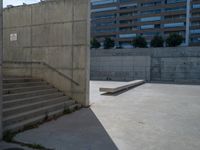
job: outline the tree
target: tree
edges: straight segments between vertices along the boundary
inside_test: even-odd
[[[164,41],[162,37],[163,36],[155,35],[151,41],[151,47],[163,47],[164,45]]]
[[[115,42],[110,38],[105,38],[104,43],[104,49],[109,49],[114,47],[115,46]]]
[[[175,47],[181,45],[181,44],[183,41],[183,37],[181,35],[174,33],[175,34],[170,34],[166,40],[166,43],[168,47]]]
[[[101,45],[94,37],[91,41],[91,48],[99,48]]]
[[[134,47],[145,48],[147,47],[147,42],[145,38],[141,36],[136,36],[138,37],[135,37],[132,44]]]

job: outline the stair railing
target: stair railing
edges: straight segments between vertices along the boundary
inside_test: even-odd
[[[38,61],[3,61],[3,64],[29,64],[27,65],[31,64],[29,65],[36,64],[43,65],[45,67],[53,71],[54,72],[55,72],[59,75],[70,81],[74,84],[78,86],[79,86],[79,83],[74,80],[70,77],[61,72],[54,67],[44,62]]]

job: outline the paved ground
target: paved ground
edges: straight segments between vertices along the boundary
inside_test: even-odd
[[[1,143],[0,141],[0,150],[10,150],[8,149],[13,150],[33,150],[29,148],[23,147],[19,145],[8,143],[2,141]]]
[[[114,150],[118,149],[123,150],[200,150],[200,86],[199,86],[164,84],[146,84],[121,94],[113,96],[105,95],[101,95],[98,91],[99,86],[106,84],[105,82],[91,82],[91,100],[92,104],[91,108],[81,110],[70,115],[67,115],[57,120],[43,125],[38,128],[17,135],[16,140],[28,143],[33,143],[40,144],[46,147],[58,150]]]

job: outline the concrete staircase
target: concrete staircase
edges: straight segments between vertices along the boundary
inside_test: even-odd
[[[22,130],[28,126],[36,124],[44,121],[45,120],[53,118],[62,114],[66,111],[66,112],[74,110],[81,107],[81,106],[71,99],[65,95],[60,91],[51,85],[44,81],[39,79],[35,79],[28,77],[21,78],[17,77],[7,77],[3,79],[3,128],[5,132],[9,130],[14,131]]]

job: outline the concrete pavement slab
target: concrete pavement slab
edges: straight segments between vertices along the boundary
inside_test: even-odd
[[[0,142],[0,150],[34,150],[29,148],[28,148],[20,146],[20,145],[9,143],[4,142]]]
[[[18,134],[15,139],[27,143],[33,143],[40,144],[48,148],[53,148],[57,150],[102,150],[113,150],[117,149],[122,150],[199,150],[200,146],[200,86],[167,84],[146,84],[116,96],[111,96],[103,95],[98,91],[99,87],[103,85],[103,82],[93,82],[91,84],[91,108],[87,108],[63,117],[55,121],[47,123],[36,129],[31,130]]]

